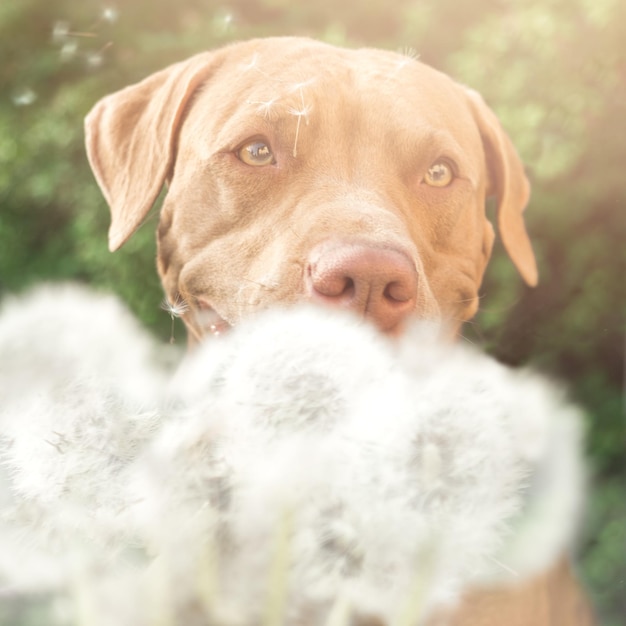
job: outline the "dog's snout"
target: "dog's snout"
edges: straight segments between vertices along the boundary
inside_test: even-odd
[[[376,246],[366,243],[325,242],[313,249],[309,257],[305,280],[309,298],[315,302],[351,309],[371,320],[384,332],[394,332],[402,326],[402,322],[414,311],[417,299],[418,276],[414,264],[407,254],[397,248]]]

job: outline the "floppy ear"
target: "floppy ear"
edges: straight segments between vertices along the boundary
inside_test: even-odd
[[[143,81],[103,98],[92,109],[85,119],[86,149],[89,161],[98,183],[110,207],[112,220],[109,232],[109,249],[114,252],[131,236],[154,204],[173,165],[178,129],[190,98],[208,74],[214,71],[218,62],[216,53],[207,52],[196,56],[151,75]]]
[[[539,278],[533,250],[524,223],[523,216],[530,194],[530,187],[521,162],[514,147],[495,116],[477,92],[467,90],[472,111],[483,141],[489,179],[488,194],[497,196],[498,229],[505,248],[522,277],[529,286],[536,286]]]

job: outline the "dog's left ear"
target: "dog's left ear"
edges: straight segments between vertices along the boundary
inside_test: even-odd
[[[153,74],[141,82],[105,97],[96,104],[85,119],[85,128],[87,155],[97,181],[111,209],[111,225],[109,231],[109,249],[114,252],[129,238],[147,215],[158,196],[173,164],[179,126],[189,100],[202,82],[218,65],[218,55],[214,53],[203,53]]]
[[[496,196],[498,209],[498,230],[508,254],[524,280],[530,286],[536,286],[538,279],[538,272],[535,258],[522,216],[530,196],[530,186],[521,161],[511,141],[502,128],[498,119],[476,91],[466,90],[474,118],[477,124],[483,141],[489,182],[487,194]]]

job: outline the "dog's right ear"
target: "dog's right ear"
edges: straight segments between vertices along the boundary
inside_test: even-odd
[[[198,55],[153,74],[141,82],[105,97],[96,104],[85,119],[86,148],[90,164],[111,211],[111,225],[109,231],[109,249],[114,252],[131,236],[154,204],[173,165],[178,129],[189,100],[206,77],[215,70],[222,55],[209,52]]]
[[[525,227],[523,216],[530,194],[530,187],[521,161],[511,141],[502,128],[497,118],[478,93],[467,89],[465,91],[484,146],[489,179],[488,193],[496,196],[498,204],[498,219],[499,233],[505,248],[514,264],[527,284],[534,287],[538,281],[537,265],[530,240]]]

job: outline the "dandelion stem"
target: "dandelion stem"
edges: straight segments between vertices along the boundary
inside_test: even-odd
[[[287,597],[290,559],[290,544],[293,528],[293,512],[286,510],[281,517],[276,535],[275,552],[270,566],[268,595],[264,618],[261,626],[282,626]]]
[[[296,158],[297,156],[297,146],[299,137],[299,133],[301,121],[301,116],[298,116],[296,130],[293,152],[293,157]]]
[[[351,618],[352,612],[350,603],[341,593],[336,599],[328,615],[325,626],[347,626],[352,622]]]

